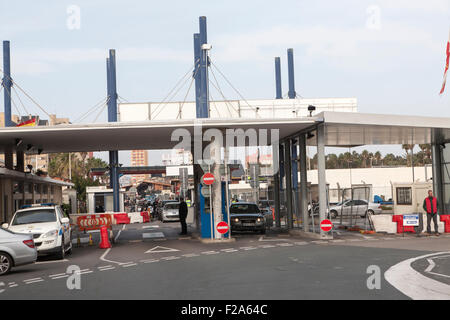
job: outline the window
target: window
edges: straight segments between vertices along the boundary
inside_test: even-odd
[[[401,188],[396,188],[397,204],[398,205],[411,205],[412,203],[412,191],[411,187],[399,187]]]

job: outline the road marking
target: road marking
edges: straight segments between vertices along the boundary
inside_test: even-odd
[[[129,263],[125,264],[120,265],[125,268],[133,266],[136,266],[138,264],[136,263]]]
[[[18,284],[14,283],[10,283],[9,286],[9,288],[13,288],[18,286]]]
[[[221,249],[221,251],[229,253],[233,252],[237,252],[239,250],[232,248],[229,248],[225,249]]]
[[[180,259],[180,257],[176,256],[171,256],[167,257],[163,257],[159,259],[164,260],[168,260],[166,261]]]
[[[35,262],[35,264],[43,264],[58,263],[67,262],[70,260],[64,259],[63,260],[47,261],[43,261]]]
[[[41,278],[36,278],[32,279],[28,279],[23,281],[27,284],[30,284],[39,282],[43,282],[44,280]]]
[[[146,264],[149,263],[159,262],[159,259],[149,259],[145,260],[141,260],[140,262],[142,262]]]
[[[264,236],[261,236],[258,241],[264,242],[265,241],[269,242],[282,241],[289,241],[289,239],[275,238],[264,238]]]
[[[277,246],[273,245],[261,245],[258,247],[263,248],[273,248]]]
[[[61,274],[56,274],[50,275],[48,276],[52,278],[53,277],[57,277],[65,275],[68,275],[65,273],[59,273]]]
[[[158,225],[154,225],[152,226],[143,226],[142,229],[156,228],[160,228],[159,227]]]
[[[361,239],[347,239],[347,241],[352,242],[359,242],[364,240]]]
[[[435,266],[435,261],[434,263],[433,258],[426,259],[428,260],[429,266],[425,269],[425,273],[426,272],[430,274],[439,276],[447,278],[450,278],[450,276],[448,275],[437,273],[432,271]],[[443,257],[438,257],[441,258]]]
[[[218,254],[220,252],[214,251],[203,251],[205,252],[201,252],[201,254],[208,255]]]
[[[146,253],[161,253],[174,252],[181,251],[177,249],[164,247],[160,246],[157,246],[145,252]]]
[[[318,244],[328,244],[328,241],[320,240],[313,240],[315,241],[311,241],[311,243]],[[358,239],[356,239],[359,241],[362,241]]]
[[[307,245],[308,243],[309,242],[301,241],[299,242],[294,242],[295,245]]]
[[[339,243],[344,242],[346,241],[341,239],[338,239],[334,240],[329,240],[334,243]]]
[[[114,242],[118,242],[117,241],[122,231],[125,229],[126,225],[124,224],[121,230],[119,230],[119,231],[115,238],[114,237]]]
[[[163,238],[165,237],[163,232],[152,232],[150,233],[143,233],[142,235],[143,239],[150,239],[159,238]]]
[[[412,299],[416,300],[440,300],[444,299],[446,300],[450,299],[450,285],[445,284],[436,280],[427,277],[414,270],[411,266],[412,263],[418,260],[444,254],[449,254],[450,252],[441,252],[424,255],[405,260],[393,266],[386,271],[384,275],[385,279],[393,286]]]
[[[294,245],[291,243],[279,243],[281,244],[277,244],[277,246],[284,247],[290,247]]]
[[[201,255],[192,253],[190,254],[184,254],[181,256],[188,258],[193,257],[197,257]]]
[[[252,250],[258,249],[255,247],[250,247],[252,246],[248,247],[240,247],[239,249],[247,251]]]
[[[115,267],[109,267],[111,268],[107,268],[99,269],[99,271],[103,272],[101,271],[106,271],[115,269]]]
[[[61,279],[62,278],[66,278],[70,276],[67,274],[64,275],[52,277],[50,278],[53,280]]]

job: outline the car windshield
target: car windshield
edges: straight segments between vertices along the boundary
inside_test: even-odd
[[[249,214],[260,213],[260,211],[257,205],[255,204],[233,204],[230,209],[230,213],[235,214]]]
[[[56,215],[54,210],[48,209],[40,209],[42,210],[37,210],[18,212],[16,214],[13,221],[12,221],[11,225],[19,225],[39,223],[54,222],[56,222]]]
[[[179,203],[169,203],[165,205],[165,208],[168,209],[178,209],[179,207]]]

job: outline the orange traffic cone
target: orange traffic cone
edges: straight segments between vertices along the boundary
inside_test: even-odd
[[[111,248],[111,244],[109,240],[109,234],[106,226],[102,226],[100,230],[101,230],[101,235],[100,233],[101,240],[99,248],[104,249]]]

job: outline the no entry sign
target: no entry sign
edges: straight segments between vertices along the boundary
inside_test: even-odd
[[[228,232],[229,231],[229,227],[227,223],[223,221],[219,223],[218,223],[216,228],[219,233],[224,234]]]
[[[333,226],[332,222],[330,220],[326,219],[324,220],[322,220],[321,224],[320,222],[320,227],[323,231],[327,232],[331,230]]]
[[[209,173],[205,173],[202,178],[202,180],[203,184],[208,185],[212,185],[214,183],[215,179],[213,174]]]

